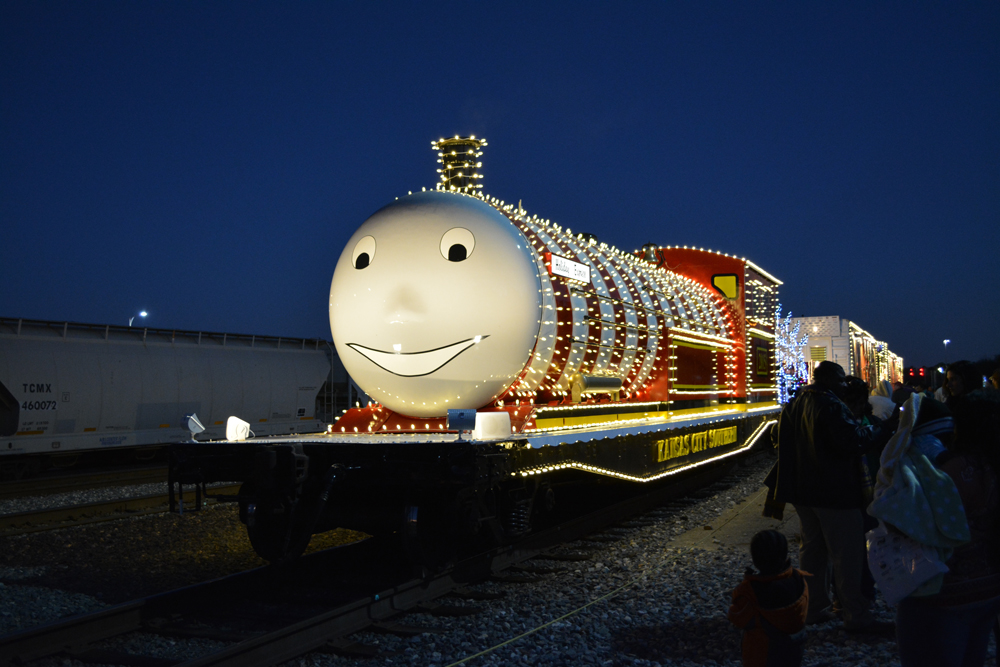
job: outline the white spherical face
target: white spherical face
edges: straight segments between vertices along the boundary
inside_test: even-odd
[[[341,255],[333,276],[330,297],[330,321],[335,348],[351,378],[371,397],[397,413],[415,417],[445,416],[448,409],[485,407],[519,376],[530,356],[538,334],[541,309],[540,283],[531,249],[523,235],[507,218],[485,203],[471,197],[439,192],[426,192],[405,197],[376,212],[354,234]]]

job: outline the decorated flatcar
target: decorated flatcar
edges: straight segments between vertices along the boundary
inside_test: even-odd
[[[224,480],[244,481],[238,500],[254,548],[272,562],[300,554],[312,534],[337,526],[400,534],[415,557],[426,562],[443,557],[454,543],[477,537],[501,542],[527,533],[535,516],[553,506],[561,485],[612,480],[620,484],[667,483],[676,476],[749,451],[778,414],[774,325],[780,281],[748,260],[708,250],[650,244],[632,254],[529,213],[521,207],[481,194],[475,169],[482,140],[459,138],[435,142],[443,165],[439,187],[397,199],[368,218],[350,238],[334,269],[329,302],[331,328],[338,357],[371,401],[348,410],[323,434],[174,447],[170,486]]]

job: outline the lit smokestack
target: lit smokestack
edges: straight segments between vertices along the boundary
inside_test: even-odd
[[[456,137],[431,142],[433,149],[438,151],[438,161],[443,167],[437,170],[440,175],[440,180],[437,187],[441,190],[471,193],[482,189],[482,175],[479,171],[483,164],[478,160],[482,155],[481,148],[487,145],[486,140],[473,137]]]

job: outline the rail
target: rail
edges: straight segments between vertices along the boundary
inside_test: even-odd
[[[411,610],[435,610],[432,600],[460,592],[468,583],[482,581],[537,556],[544,556],[564,543],[574,541],[690,492],[694,492],[728,474],[736,465],[717,465],[683,481],[614,504],[527,536],[516,544],[481,553],[433,575],[405,581],[282,625],[230,643],[220,651],[180,664],[184,667],[265,667],[283,662],[312,651],[335,651],[346,644],[345,636],[372,627],[386,628],[389,619]],[[327,559],[367,544],[363,542],[305,556],[297,561],[294,568],[268,566],[62,620],[0,637],[0,665],[16,664],[60,653],[78,656],[101,656],[101,662],[116,663],[114,653],[87,647],[95,642],[136,630],[174,636],[185,633],[161,625],[177,609],[213,608],[213,620],[225,628],[227,621],[218,602],[226,596],[261,590],[273,598],[276,592],[296,588],[285,584],[275,585],[275,577],[334,571]],[[126,661],[134,665],[136,655]]]
[[[46,495],[114,486],[122,486],[151,483],[166,483],[168,475],[168,468],[164,466],[117,470],[108,470],[96,472],[66,474],[48,477],[41,476],[28,479],[0,483],[0,499],[16,498],[20,497]]]
[[[137,516],[146,514],[163,513],[169,511],[169,494],[150,494],[145,496],[132,497],[0,515],[0,536],[5,536],[50,530],[72,526],[116,520],[124,516]],[[209,487],[211,494],[234,494],[238,492],[240,484],[225,485]],[[184,503],[196,503],[200,497],[193,489],[184,493]],[[214,504],[214,499],[203,499],[204,504]]]

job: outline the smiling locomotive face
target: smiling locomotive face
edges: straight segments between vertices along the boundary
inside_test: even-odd
[[[349,375],[367,394],[395,412],[414,417],[446,416],[448,409],[484,407],[503,392],[525,368],[538,334],[541,308],[539,276],[530,246],[517,228],[494,208],[472,197],[434,191],[407,196],[376,212],[354,233],[340,257],[333,276],[330,297],[330,322],[336,349]]]

